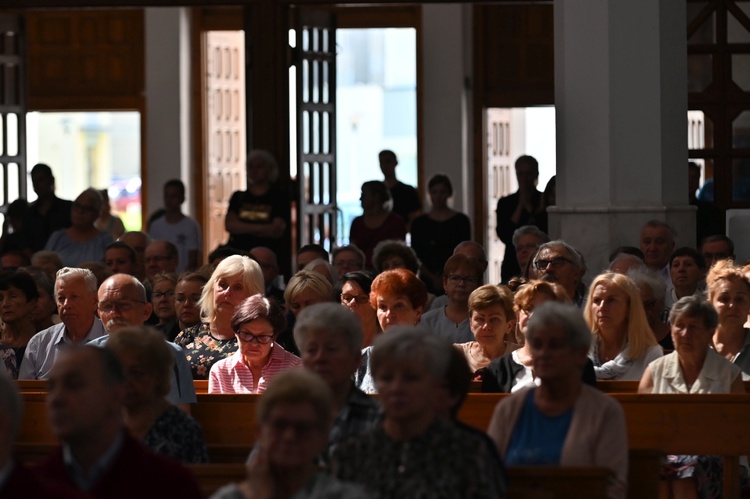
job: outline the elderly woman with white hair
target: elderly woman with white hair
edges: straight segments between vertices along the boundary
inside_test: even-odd
[[[370,362],[383,409],[383,419],[372,431],[344,442],[333,449],[330,468],[336,477],[360,483],[380,497],[435,497],[438,491],[440,497],[504,498],[503,471],[490,444],[481,436],[467,432],[439,415],[436,401],[445,399],[445,375],[450,365],[452,352],[450,344],[445,340],[415,327],[395,326],[393,331],[376,339]]]
[[[295,340],[300,349],[303,366],[321,377],[331,389],[333,396],[335,419],[329,438],[329,449],[336,444],[352,436],[361,434],[371,429],[379,418],[380,409],[375,399],[369,396],[355,386],[352,376],[359,366],[363,341],[363,330],[356,316],[340,305],[333,303],[315,304],[301,312],[294,327]]]
[[[239,303],[247,297],[264,292],[264,282],[262,272],[258,263],[246,256],[232,255],[221,261],[202,290],[200,302],[202,323],[179,332],[174,342],[185,349],[192,369],[193,379],[207,379],[212,366],[218,361],[234,354],[238,347],[236,335],[232,327],[232,318]]]
[[[593,337],[576,306],[549,301],[536,308],[527,326],[526,340],[530,345],[535,375],[541,380],[540,386],[532,386],[514,393],[500,401],[496,407],[488,430],[507,466],[544,465],[571,466],[604,466],[614,471],[614,478],[608,488],[608,499],[626,497],[628,456],[627,433],[623,410],[614,399],[583,383],[582,374]]]
[[[639,384],[638,393],[685,394],[716,393],[745,393],[741,368],[720,355],[712,348],[714,332],[719,324],[719,316],[713,305],[699,296],[692,295],[681,298],[673,306],[670,312],[671,334],[675,348],[673,352],[649,364]],[[668,455],[666,464],[662,470],[662,497],[719,497],[721,493],[721,480],[723,464],[719,458],[711,456],[681,455]],[[746,472],[743,481],[747,482]]]

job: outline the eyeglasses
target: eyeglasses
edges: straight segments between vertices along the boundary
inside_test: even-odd
[[[295,421],[284,419],[278,419],[267,422],[272,431],[276,433],[281,434],[290,429],[299,437],[307,437],[313,432],[320,429],[322,427],[319,423],[312,421]]]
[[[145,257],[144,261],[147,263],[156,262],[154,263],[159,263],[163,261],[171,259],[173,257],[167,256],[153,256],[151,257]]]
[[[362,263],[358,260],[334,260],[333,266],[338,267],[343,266],[352,267],[361,267]]]
[[[480,279],[474,276],[458,275],[449,275],[447,278],[448,282],[455,285],[464,282],[467,284],[477,284]]]
[[[160,299],[164,297],[171,298],[169,299],[174,298],[175,294],[174,291],[168,291],[164,292],[153,292],[151,296],[155,299]]]
[[[534,266],[539,270],[545,270],[550,264],[554,268],[558,268],[562,267],[566,263],[573,263],[570,259],[563,257],[557,257],[547,260],[538,260],[534,261]]]
[[[100,212],[95,207],[86,205],[76,202],[75,201],[72,205],[73,209],[84,212],[96,213]]]
[[[366,304],[369,300],[369,296],[365,294],[356,295],[348,294],[341,294],[341,304],[347,304],[354,300],[359,304]]]
[[[135,303],[141,304],[145,304],[144,301],[128,299],[116,301],[109,301],[99,302],[98,307],[99,311],[105,313],[109,313],[117,309],[122,312],[127,312],[131,311]]]
[[[189,302],[193,304],[197,304],[200,300],[201,295],[197,294],[193,295],[179,294],[175,295],[175,301],[179,303],[182,303]]]
[[[248,332],[237,330],[236,333],[241,340],[248,343],[255,341],[259,344],[263,344],[263,345],[271,343],[273,340],[273,335],[256,335]]]

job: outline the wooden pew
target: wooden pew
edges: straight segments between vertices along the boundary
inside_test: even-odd
[[[247,474],[244,464],[204,464],[202,465],[192,465],[188,467],[195,476],[199,483],[204,497],[208,498],[221,487],[230,483],[239,482],[245,479]]]
[[[608,380],[607,380],[600,380],[602,381],[597,381],[596,388],[607,394],[626,393],[637,393],[639,381]]]
[[[197,395],[200,394],[207,394],[208,392],[208,380],[195,380],[193,381],[195,389]]]
[[[508,469],[508,497],[516,499],[541,499],[564,498],[589,499],[600,499],[606,497],[607,483],[612,471],[603,467],[568,467],[564,468],[548,466],[540,466],[536,467],[514,467]]]
[[[17,380],[16,382],[20,392],[23,393],[46,393],[47,389],[47,380]]]
[[[607,479],[611,475],[611,471],[601,467],[564,468],[554,467],[520,467],[508,469],[508,476],[509,485],[508,497],[514,499],[538,499],[575,497],[579,499],[600,499],[606,496]],[[230,464],[189,465],[189,467],[199,482],[204,497],[208,497],[226,484],[243,481],[247,475],[244,465]]]
[[[750,395],[660,395],[614,394],[614,398],[622,404],[627,419],[629,446],[630,450],[658,449],[671,454],[697,454],[725,456],[725,498],[739,497],[738,456],[750,454]],[[203,426],[210,455],[218,462],[242,463],[256,437],[255,413],[258,395],[230,395],[200,394],[192,414]],[[50,446],[56,443],[47,425],[43,393],[24,393],[26,407],[18,441],[26,451],[33,453],[36,446]],[[507,394],[470,394],[459,414],[461,421],[486,431],[495,406]]]

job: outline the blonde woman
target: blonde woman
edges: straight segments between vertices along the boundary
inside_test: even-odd
[[[210,369],[217,361],[234,354],[238,347],[236,335],[231,323],[236,308],[244,298],[264,292],[264,282],[262,272],[258,263],[246,256],[232,255],[220,262],[202,291],[200,302],[202,323],[184,330],[173,341],[187,350],[187,358],[190,363],[194,379],[208,379]]]
[[[294,340],[292,329],[294,323],[293,319],[297,317],[305,308],[315,304],[333,301],[333,286],[323,275],[315,271],[302,269],[291,278],[284,291],[284,298],[287,310],[295,317],[289,319],[290,327],[281,332],[276,340],[283,348],[299,357],[300,352]]]
[[[712,342],[713,349],[720,355],[737,365],[742,370],[744,379],[750,378],[750,340],[749,329],[744,326],[750,309],[750,282],[743,271],[730,260],[720,260],[709,271],[706,281],[708,298],[718,313],[719,323],[713,335]]]
[[[589,356],[594,364],[597,380],[640,380],[648,364],[663,355],[662,349],[657,343],[648,322],[638,288],[632,280],[625,275],[609,272],[596,276],[591,285],[583,317],[594,335]]]

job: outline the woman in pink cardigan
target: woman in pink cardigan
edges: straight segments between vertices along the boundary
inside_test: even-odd
[[[624,499],[627,494],[628,449],[625,419],[621,407],[615,400],[582,382],[582,370],[586,362],[592,336],[578,308],[573,305],[554,302],[547,302],[536,308],[528,324],[526,340],[530,345],[535,377],[541,379],[541,385],[521,390],[504,399],[496,406],[488,431],[508,467],[536,465],[583,466],[602,466],[612,469],[613,475],[608,490],[608,499]]]

